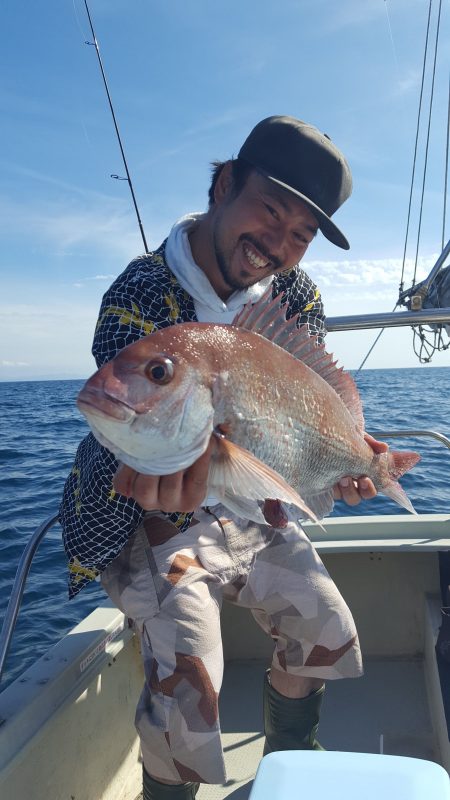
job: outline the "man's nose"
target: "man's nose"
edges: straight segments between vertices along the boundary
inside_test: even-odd
[[[267,250],[270,255],[275,257],[282,262],[284,257],[287,243],[286,234],[282,226],[278,225],[266,230],[262,238],[262,241]]]

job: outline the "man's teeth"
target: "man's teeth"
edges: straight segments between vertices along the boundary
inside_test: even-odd
[[[247,245],[244,245],[244,252],[247,258],[252,265],[257,268],[262,268],[267,266],[268,261],[257,255],[254,250],[250,249]]]

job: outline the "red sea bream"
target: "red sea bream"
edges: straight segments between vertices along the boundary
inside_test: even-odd
[[[232,325],[188,323],[163,328],[124,348],[88,380],[78,397],[78,407],[87,418],[95,437],[122,462],[145,474],[165,475],[188,467],[204,452],[214,431],[218,434],[209,472],[208,495],[215,495],[230,510],[247,519],[263,522],[262,505],[268,498],[296,508],[298,516],[322,519],[333,507],[333,486],[344,476],[370,476],[377,489],[410,511],[415,511],[397,479],[420,459],[412,452],[375,453],[364,438],[364,419],[358,391],[350,375],[337,367],[332,358],[303,325],[298,328],[294,317],[287,322],[278,298],[270,301],[266,295],[257,305],[245,308]]]

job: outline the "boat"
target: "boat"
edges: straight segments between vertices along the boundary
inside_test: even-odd
[[[330,757],[331,780],[338,780],[340,764],[354,775],[354,755],[364,756],[365,794],[369,799],[375,773],[383,774],[386,756],[405,764],[410,774],[424,775],[429,765],[439,765],[442,774],[450,773],[450,613],[447,590],[440,565],[440,553],[450,551],[450,508],[448,513],[361,516],[351,515],[325,519],[322,525],[305,523],[306,531],[353,614],[361,641],[365,672],[359,680],[329,681],[320,726],[320,740]],[[142,764],[138,737],[133,723],[135,706],[144,681],[138,641],[131,622],[109,600],[99,606],[0,693],[0,798],[11,800],[139,800],[142,786]],[[225,667],[220,709],[228,782],[222,786],[201,784],[198,800],[278,798],[270,792],[270,769],[288,769],[287,762],[274,762],[275,753],[263,758],[262,686],[265,670],[272,651],[271,644],[246,610],[224,602],[221,616]],[[329,331],[358,330],[394,326],[450,326],[450,308],[427,308],[423,301],[437,274],[442,270],[450,252],[450,241],[443,250],[425,284],[402,292],[401,301],[407,311],[326,320]],[[31,561],[44,535],[57,524],[56,512],[39,525],[21,559],[0,638],[0,673],[4,666]],[[412,438],[431,436],[450,450],[450,440],[442,433],[429,430],[370,431],[377,438]],[[436,796],[441,800],[450,797],[447,776]],[[295,753],[294,770],[302,770],[302,753]],[[345,800],[353,800],[352,785],[345,785]],[[325,758],[321,772],[327,772],[327,754],[313,754],[318,759]],[[392,783],[386,782],[385,795],[392,798]],[[408,797],[427,798],[432,794],[409,793]],[[303,780],[310,763],[304,759]],[[296,796],[293,790],[282,796]]]
[[[395,758],[395,763],[433,765],[450,774],[450,660],[450,610],[447,592],[450,575],[440,568],[441,553],[450,551],[450,512],[444,513],[330,517],[323,524],[305,523],[305,529],[352,612],[360,637],[366,674],[358,680],[328,681],[320,728],[320,741],[331,756],[341,755],[340,765],[359,755]],[[142,766],[138,739],[133,723],[135,706],[144,681],[138,642],[131,623],[109,600],[98,607],[0,693],[0,797],[39,800],[138,800],[142,784]],[[199,800],[246,799],[262,775],[265,785],[271,782],[260,769],[277,754],[263,757],[262,683],[272,646],[247,610],[224,602],[221,618],[225,664],[224,682],[219,702],[228,782],[220,786],[201,785]],[[0,675],[4,665],[32,558],[43,537],[58,523],[56,513],[39,525],[22,556],[0,637]],[[336,331],[415,323],[449,324],[450,308],[403,312],[354,318],[328,319],[327,324]],[[450,438],[433,430],[370,431],[377,439],[412,439],[431,437],[450,450]],[[450,249],[450,243],[438,260],[442,267]],[[385,773],[377,760],[380,776]]]
[[[365,668],[364,676],[356,680],[328,681],[319,737],[327,751],[402,756],[437,763],[450,773],[450,664],[436,655],[436,644],[442,620],[439,553],[450,549],[450,514],[350,516],[326,519],[323,527],[307,522],[306,530],[352,611],[360,636]],[[0,694],[0,797],[39,800],[70,798],[87,800],[136,800],[141,790],[142,770],[138,738],[133,724],[134,710],[143,682],[138,639],[129,620],[109,601],[97,608]],[[220,699],[223,742],[229,782],[222,786],[201,785],[199,800],[247,799],[262,753],[264,743],[261,696],[264,673],[272,647],[247,610],[225,603],[221,614],[226,672]],[[57,520],[53,517],[38,529],[33,546]]]

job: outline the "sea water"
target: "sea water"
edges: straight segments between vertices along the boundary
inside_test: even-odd
[[[0,383],[0,615],[3,619],[21,553],[36,527],[57,512],[65,479],[70,470],[78,443],[88,431],[88,427],[75,405],[75,398],[84,381],[43,381],[33,382]],[[61,541],[61,529],[57,524],[46,535],[35,556],[26,586],[21,610],[6,665],[2,689],[107,597],[99,583],[93,582],[72,601],[68,602],[66,560]],[[365,370],[355,376],[364,404],[367,431],[430,429],[450,437],[450,368],[423,367],[397,370]],[[400,481],[419,513],[450,513],[450,452],[435,439],[389,439],[392,449],[412,449],[420,452],[423,459]],[[353,509],[337,502],[333,515],[406,513],[389,499],[380,496]]]

